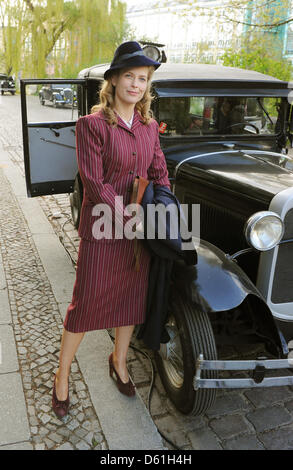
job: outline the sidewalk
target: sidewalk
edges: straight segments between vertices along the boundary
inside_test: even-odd
[[[52,449],[141,450],[159,450],[164,448],[161,438],[140,396],[130,399],[120,394],[108,373],[108,357],[113,347],[107,331],[94,331],[85,335],[72,366],[70,380],[71,405],[69,415],[62,421],[57,419],[51,409],[51,396],[54,373],[58,365],[62,324],[72,293],[75,276],[75,270],[69,257],[40,206],[38,199],[27,199],[24,179],[19,169],[10,159],[8,153],[0,149],[0,344],[1,348],[0,379],[0,450],[16,449],[45,450]]]

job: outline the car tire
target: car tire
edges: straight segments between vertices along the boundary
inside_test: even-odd
[[[82,203],[83,194],[82,185],[79,177],[78,175],[75,179],[73,191],[70,196],[70,200],[71,212],[73,224],[76,229],[78,229],[80,220],[80,216]]]
[[[171,309],[169,318],[166,327],[169,334],[171,343],[169,342],[171,352],[169,358],[164,356],[161,352],[155,352],[155,360],[160,377],[168,396],[175,406],[181,413],[195,416],[204,414],[214,403],[216,396],[216,389],[202,389],[194,390],[193,381],[196,370],[196,362],[200,354],[203,354],[203,358],[209,360],[217,360],[217,351],[212,327],[207,313],[200,309],[196,306],[177,295],[170,304]],[[202,371],[201,377],[206,378],[217,378],[217,371]],[[178,362],[180,355],[182,359]],[[172,361],[172,352],[174,356]]]
[[[45,102],[45,101],[42,96],[39,96],[39,100],[41,105],[44,106]]]
[[[15,95],[15,91],[13,91],[9,92],[13,95]]]
[[[4,91],[1,90],[1,95],[4,95]]]

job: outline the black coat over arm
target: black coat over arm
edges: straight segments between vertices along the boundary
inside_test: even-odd
[[[169,336],[164,326],[168,318],[168,301],[171,282],[172,267],[175,260],[184,260],[188,265],[197,263],[197,255],[196,250],[183,250],[180,229],[180,224],[185,223],[184,219],[179,217],[181,212],[179,202],[174,194],[165,186],[154,185],[150,182],[144,194],[142,205],[144,212],[144,241],[151,254],[151,260],[147,300],[146,317],[144,324],[140,326],[137,336],[138,339],[142,339],[147,347],[155,350],[159,350],[161,342],[165,343],[169,340]],[[177,238],[171,238],[173,232],[171,225],[174,221],[171,217],[165,218],[166,228],[166,238],[158,239],[159,226],[157,217],[151,217],[148,208],[151,204],[155,205],[162,204],[166,207],[171,204],[175,205],[173,214],[177,214],[177,220],[175,216],[175,225],[177,223]],[[156,235],[153,239],[146,237],[151,230]]]

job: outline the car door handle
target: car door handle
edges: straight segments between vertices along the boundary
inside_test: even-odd
[[[69,148],[74,148],[75,150],[75,146],[69,145],[54,141],[48,140],[50,139],[45,139],[44,137],[40,137],[40,141],[41,140],[45,142],[50,143],[61,146]]]
[[[49,130],[53,132],[55,136],[55,137],[59,137],[60,135],[60,133],[53,129],[54,128],[49,127]]]

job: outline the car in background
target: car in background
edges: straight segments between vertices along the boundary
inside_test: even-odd
[[[71,84],[61,85],[63,84],[46,84],[40,89],[39,94],[39,100],[41,105],[45,105],[46,101],[52,103],[53,107],[57,108],[59,106],[65,107],[66,105],[73,106],[77,106],[76,97],[76,92]]]
[[[14,95],[16,91],[15,82],[15,81],[12,76],[10,76],[6,74],[1,74],[0,72],[0,91],[1,95],[4,95],[5,92],[8,92]]]

